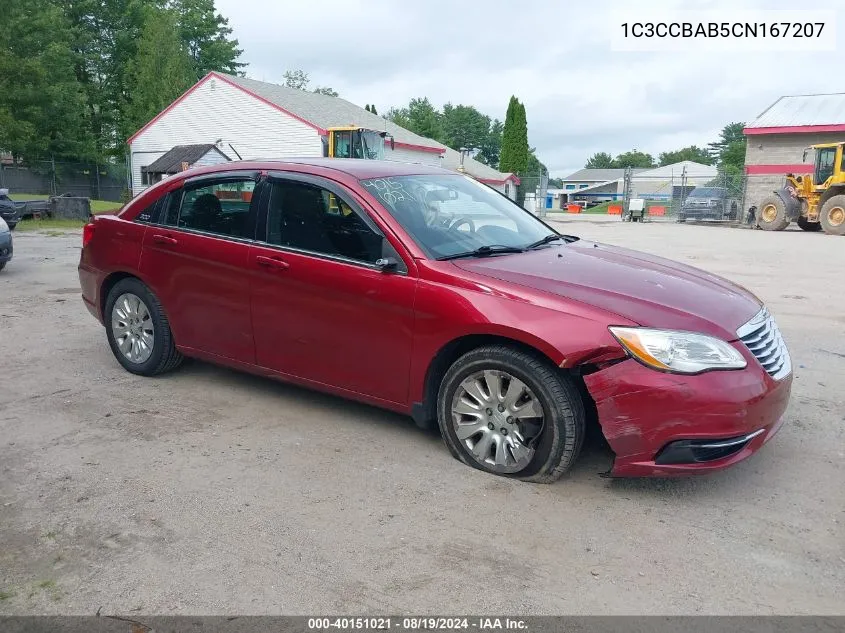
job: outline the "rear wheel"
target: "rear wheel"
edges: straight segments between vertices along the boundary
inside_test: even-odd
[[[805,231],[812,232],[820,231],[822,227],[821,226],[820,222],[813,222],[809,221],[806,217],[799,217],[797,220],[797,224],[801,229]]]
[[[183,357],[176,349],[167,317],[156,297],[139,279],[128,278],[120,281],[110,290],[105,305],[104,318],[109,344],[115,357],[127,371],[144,376],[152,376],[169,371],[181,364]]]
[[[764,230],[775,231],[779,231],[784,229],[788,226],[789,221],[786,215],[786,206],[781,198],[776,194],[765,199],[760,206],[758,221],[758,226]]]
[[[2,271],[5,267],[7,262],[0,262],[0,271]]]
[[[454,363],[442,381],[438,395],[438,421],[443,438],[452,455],[467,465],[494,474],[540,483],[551,483],[567,471],[579,453],[584,437],[584,408],[577,390],[569,378],[543,358],[502,344],[480,348],[467,353]]]
[[[845,195],[836,195],[827,200],[822,207],[820,214],[820,224],[825,233],[836,235],[845,235]]]

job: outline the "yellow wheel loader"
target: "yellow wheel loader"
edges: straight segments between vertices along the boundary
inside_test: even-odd
[[[815,144],[804,152],[804,161],[811,150],[815,153],[814,170],[812,174],[799,175],[787,174],[787,186],[764,199],[760,204],[757,225],[764,230],[784,230],[792,220],[802,229],[809,232],[822,230],[826,233],[836,235],[845,235],[845,164],[843,164],[843,151],[845,143]]]
[[[385,140],[389,141],[391,149],[394,149],[394,138],[386,132],[353,126],[327,128],[327,142],[324,148],[324,155],[333,158],[347,158],[377,160],[384,160],[384,154]]]

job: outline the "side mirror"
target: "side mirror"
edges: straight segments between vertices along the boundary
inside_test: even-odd
[[[391,272],[397,270],[399,263],[397,259],[391,255],[387,257],[383,257],[376,260],[375,265],[380,268],[382,272]]]

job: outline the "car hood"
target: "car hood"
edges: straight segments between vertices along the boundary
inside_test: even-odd
[[[619,247],[579,240],[565,245],[555,245],[518,254],[456,260],[452,263],[467,271],[546,292],[592,305],[648,327],[696,331],[718,336],[727,340],[736,340],[736,329],[746,322],[760,310],[760,301],[746,289],[710,273],[666,259]]]

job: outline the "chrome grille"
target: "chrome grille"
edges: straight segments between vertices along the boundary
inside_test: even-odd
[[[768,374],[777,380],[785,377],[790,374],[792,368],[789,353],[779,330],[773,318],[765,307],[750,320],[737,330],[737,335],[764,368]]]

